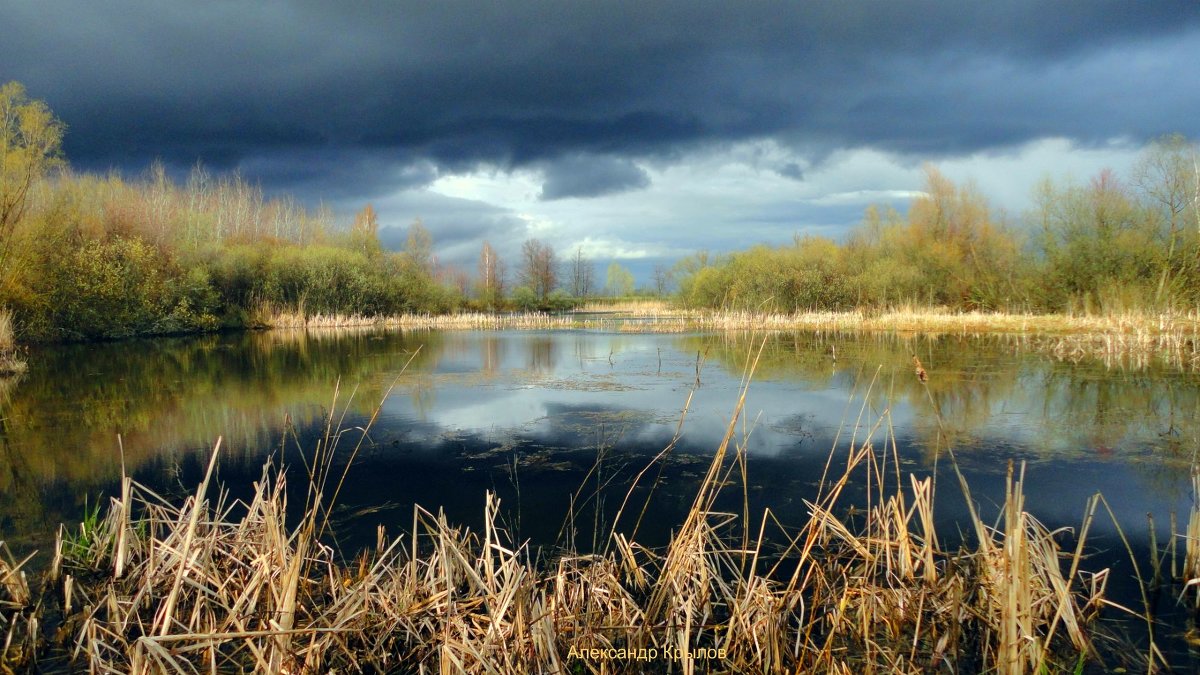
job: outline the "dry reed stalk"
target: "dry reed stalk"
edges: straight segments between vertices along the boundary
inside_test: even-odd
[[[19,672],[31,667],[40,644],[40,621],[24,567],[33,556],[17,561],[5,543],[0,540],[0,672]]]
[[[1193,595],[1193,610],[1200,613],[1200,474],[1194,471],[1192,476],[1193,490],[1193,500],[1187,523],[1185,536],[1185,552],[1181,580],[1183,584],[1183,593],[1180,599],[1189,592]]]
[[[27,362],[17,349],[12,311],[0,306],[0,379],[6,376],[19,375],[27,371],[28,366]]]
[[[0,353],[12,349],[16,346],[13,316],[11,311],[5,307],[0,307]]]

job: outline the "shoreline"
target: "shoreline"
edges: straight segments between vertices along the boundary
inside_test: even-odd
[[[417,314],[370,316],[351,314],[320,314],[307,316],[297,312],[279,311],[260,317],[254,325],[206,331],[141,335],[111,340],[175,338],[229,332],[398,330],[402,331],[607,330],[632,334],[661,334],[703,332],[734,335],[739,334],[795,332],[939,337],[949,335],[969,337],[1006,336],[1060,360],[1098,358],[1110,363],[1128,359],[1141,366],[1150,358],[1160,358],[1183,370],[1200,370],[1200,312],[1149,314],[1136,313],[1096,315],[981,313],[928,309],[864,310],[786,314],[678,309],[659,302],[606,304],[596,303],[568,312]],[[23,367],[7,374],[0,367],[0,378],[23,374],[31,366],[28,355],[18,355],[19,345],[7,350]],[[102,342],[90,341],[35,342],[39,346]]]

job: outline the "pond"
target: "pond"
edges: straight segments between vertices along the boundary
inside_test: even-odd
[[[763,345],[733,442],[745,450],[747,483],[728,486],[719,505],[758,526],[766,508],[783,524],[802,525],[826,467],[835,473],[849,443],[869,438],[908,473],[938,476],[937,512],[941,534],[951,540],[964,525],[967,508],[947,457],[951,448],[985,520],[995,519],[1011,461],[1025,462],[1027,509],[1049,527],[1079,527],[1089,496],[1101,492],[1115,512],[1115,520],[1101,510],[1091,530],[1089,567],[1113,567],[1110,598],[1137,609],[1141,603],[1118,524],[1145,565],[1152,515],[1160,546],[1169,540],[1172,513],[1183,530],[1192,504],[1192,471],[1200,445],[1200,376],[1164,367],[1058,361],[1006,336],[907,337],[833,334],[643,334],[601,330],[465,332],[275,331],[38,348],[30,354],[31,370],[20,382],[0,385],[0,537],[19,553],[50,549],[58,522],[72,523],[118,484],[122,463],[138,480],[166,494],[181,496],[194,490],[216,438],[223,437],[219,478],[234,495],[247,493],[269,454],[293,469],[293,486],[303,484],[303,464],[322,435],[329,411],[346,431],[337,449],[342,462],[348,461],[377,405],[379,413],[349,468],[334,513],[339,545],[349,549],[373,542],[378,523],[399,532],[411,524],[414,503],[475,528],[482,523],[485,490],[499,494],[507,534],[538,547],[570,546],[585,551],[601,543],[629,494],[617,528],[649,546],[662,545],[682,520],[736,407],[748,359]],[[1180,636],[1184,622],[1168,597],[1161,608],[1168,635]],[[631,485],[678,433],[671,452]],[[914,376],[914,354],[929,372],[927,383]],[[864,499],[868,491],[859,484],[850,497]],[[1188,659],[1183,646],[1172,659]]]

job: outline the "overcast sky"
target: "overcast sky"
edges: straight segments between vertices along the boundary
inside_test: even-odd
[[[311,204],[323,201],[347,216],[369,201],[379,211],[385,241],[399,242],[408,223],[419,216],[433,233],[440,259],[472,266],[484,237],[511,256],[529,236],[551,243],[564,257],[578,247],[601,263],[620,259],[646,278],[650,265],[701,249],[718,251],[790,240],[795,232],[840,237],[872,201],[904,206],[921,184],[920,165],[931,161],[956,180],[974,179],[995,205],[1017,215],[1028,203],[1030,186],[1045,175],[1086,179],[1105,166],[1124,172],[1146,140],[1171,131],[1200,137],[1200,4],[1197,0],[952,2],[905,0],[819,2],[491,1],[376,2],[4,0],[0,6],[0,81],[19,80],[69,125],[65,151],[76,168],[138,172],[157,157],[181,172],[199,160],[214,169],[239,171],[271,192],[289,192]]]

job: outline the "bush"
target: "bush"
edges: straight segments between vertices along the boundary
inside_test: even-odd
[[[109,241],[88,241],[71,256],[70,264],[56,284],[54,305],[56,309],[53,325],[59,336],[69,339],[92,338],[116,338],[162,331],[161,320],[170,313],[170,297],[167,288],[169,273],[159,252],[137,239],[116,239]]]
[[[510,301],[515,308],[520,311],[533,311],[537,309],[538,304],[538,300],[534,291],[527,286],[518,286],[512,293],[510,297]]]

